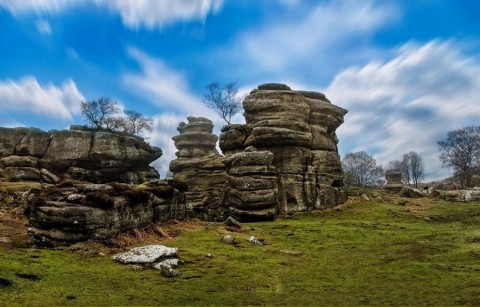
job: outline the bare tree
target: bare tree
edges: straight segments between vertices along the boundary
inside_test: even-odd
[[[357,186],[372,186],[378,183],[384,175],[384,171],[382,166],[377,164],[375,159],[364,151],[359,152],[350,153],[345,156],[342,160],[342,166],[347,178],[350,180],[350,184]]]
[[[424,178],[424,166],[422,157],[415,151],[412,151],[403,155],[402,166],[403,166],[402,171],[402,176],[405,180],[405,183],[410,184],[410,178],[415,188],[417,187],[420,180]]]
[[[90,101],[81,101],[81,113],[84,117],[86,121],[93,129],[97,130],[101,130],[102,128],[106,128],[105,120],[113,115],[118,113],[119,109],[118,107],[118,103],[109,98],[103,97],[96,100]]]
[[[152,132],[153,128],[153,119],[150,117],[146,117],[142,114],[138,112],[131,110],[125,110],[124,112],[126,116],[124,120],[124,131],[130,134],[134,135],[138,135],[144,131]]]
[[[242,98],[238,96],[238,89],[234,83],[230,83],[226,85],[222,88],[216,81],[206,86],[207,92],[204,96],[203,101],[206,106],[216,112],[223,119],[228,123],[226,124],[231,124],[231,118],[236,114],[241,111],[242,107],[241,104]]]
[[[472,178],[479,163],[480,159],[480,126],[470,126],[460,129],[447,132],[447,139],[443,141],[438,141],[439,150],[442,152],[439,158],[442,162],[444,167],[447,167],[454,170],[454,175],[459,178],[461,185],[466,186],[471,186]]]

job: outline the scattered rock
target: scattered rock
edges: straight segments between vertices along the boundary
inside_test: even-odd
[[[368,201],[370,200],[370,199],[367,194],[362,194],[362,198],[363,198]]]
[[[174,257],[178,256],[178,248],[172,248],[161,245],[148,245],[146,246],[134,248],[124,253],[117,254],[112,257],[113,260],[126,264],[140,264],[153,263],[158,261],[163,258]]]
[[[257,245],[264,245],[264,243],[260,240],[259,240],[254,236],[250,236],[247,240],[249,243]]]
[[[235,245],[237,243],[234,237],[230,235],[227,235],[222,238],[222,242],[230,245]]]
[[[180,275],[173,269],[179,264],[179,260],[175,258],[171,259],[166,259],[161,261],[152,266],[156,269],[160,270],[161,275],[165,276],[166,277],[174,277]]]
[[[240,222],[233,218],[234,217],[229,216],[224,222],[225,225],[235,228],[240,229],[242,226]]]

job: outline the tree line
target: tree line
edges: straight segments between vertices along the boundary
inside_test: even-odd
[[[453,179],[464,187],[471,187],[473,182],[474,175],[480,175],[480,126],[469,126],[458,130],[448,131],[446,139],[437,142],[440,153],[439,158],[443,165],[453,171]],[[377,186],[383,184],[385,170],[383,166],[378,164],[372,155],[363,151],[346,154],[342,161],[342,165],[345,176],[346,184],[357,186]],[[395,170],[401,173],[403,183],[412,185],[416,188],[425,175],[425,168],[422,157],[415,151],[403,154],[402,160],[392,160],[386,165],[386,170]]]

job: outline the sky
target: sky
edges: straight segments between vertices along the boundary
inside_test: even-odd
[[[80,101],[107,97],[118,101],[123,108],[135,110],[155,120],[154,129],[147,139],[151,144],[161,147],[164,153],[159,161],[163,174],[174,157],[175,149],[171,137],[178,134],[176,127],[189,116],[206,116],[213,120],[217,135],[224,124],[215,113],[204,106],[202,100],[206,86],[212,82],[223,84],[235,82],[243,95],[263,83],[275,82],[287,84],[297,90],[313,90],[323,92],[335,104],[348,110],[344,123],[337,131],[341,157],[350,152],[367,151],[383,166],[413,149],[424,158],[426,181],[447,177],[451,173],[440,164],[437,141],[445,139],[448,131],[480,123],[480,0],[389,0],[379,1],[357,0],[344,1],[260,0],[0,0],[0,126],[9,127],[23,126],[36,127],[46,130],[67,128],[72,124],[85,124],[80,113]],[[243,116],[237,115],[233,122],[244,123]]]

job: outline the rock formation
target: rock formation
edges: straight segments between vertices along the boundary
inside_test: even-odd
[[[395,194],[399,194],[403,187],[404,186],[402,180],[402,172],[398,170],[390,169],[385,172],[386,181],[387,181],[385,185],[384,186],[384,190],[385,190],[390,193]]]
[[[253,147],[248,147],[244,152],[233,154],[224,161],[229,175],[228,185],[225,192],[224,205],[228,207],[231,215],[239,221],[273,220],[276,214],[278,205],[278,178],[276,170],[272,165],[274,155],[268,151],[258,151]]]
[[[293,91],[288,86],[281,84],[264,84],[255,89],[244,100],[243,104],[246,121],[246,125],[228,125],[223,128],[220,138],[220,147],[227,157],[241,151],[247,147],[254,145],[260,151],[269,151],[273,153],[273,165],[276,169],[278,178],[279,197],[278,206],[280,213],[287,214],[299,211],[327,208],[343,203],[347,196],[343,184],[343,174],[337,148],[337,139],[335,131],[343,122],[343,118],[347,111],[334,105],[320,92]]]
[[[213,124],[209,119],[198,117],[188,117],[188,123],[181,122],[177,129],[181,134],[172,138],[178,151],[176,152],[177,159],[172,161],[169,168],[174,175],[174,179],[178,180],[185,183],[187,187],[185,194],[185,200],[188,210],[188,216],[207,220],[224,220],[224,210],[221,205],[222,191],[225,183],[228,179],[223,162],[223,158],[218,152],[216,148],[216,144],[218,137],[212,133],[213,129]]]
[[[144,227],[152,223],[168,221],[174,219],[179,220],[185,218],[185,207],[182,193],[166,183],[153,183],[143,187],[117,183],[105,184],[74,184],[69,181],[58,185],[51,186],[41,191],[36,191],[29,196],[29,205],[26,212],[31,226],[28,231],[30,236],[37,245],[48,246],[66,245],[88,240],[107,240],[118,234],[127,232],[135,228]]]
[[[140,138],[131,135],[107,132],[97,132],[89,131],[80,126],[72,126],[70,130],[46,132],[38,129],[30,128],[0,128],[0,175],[4,181],[41,181],[49,183],[55,183],[64,178],[71,178],[96,182],[107,182],[111,181],[140,183],[159,178],[158,172],[148,164],[161,156],[162,152],[160,148],[150,146]]]

